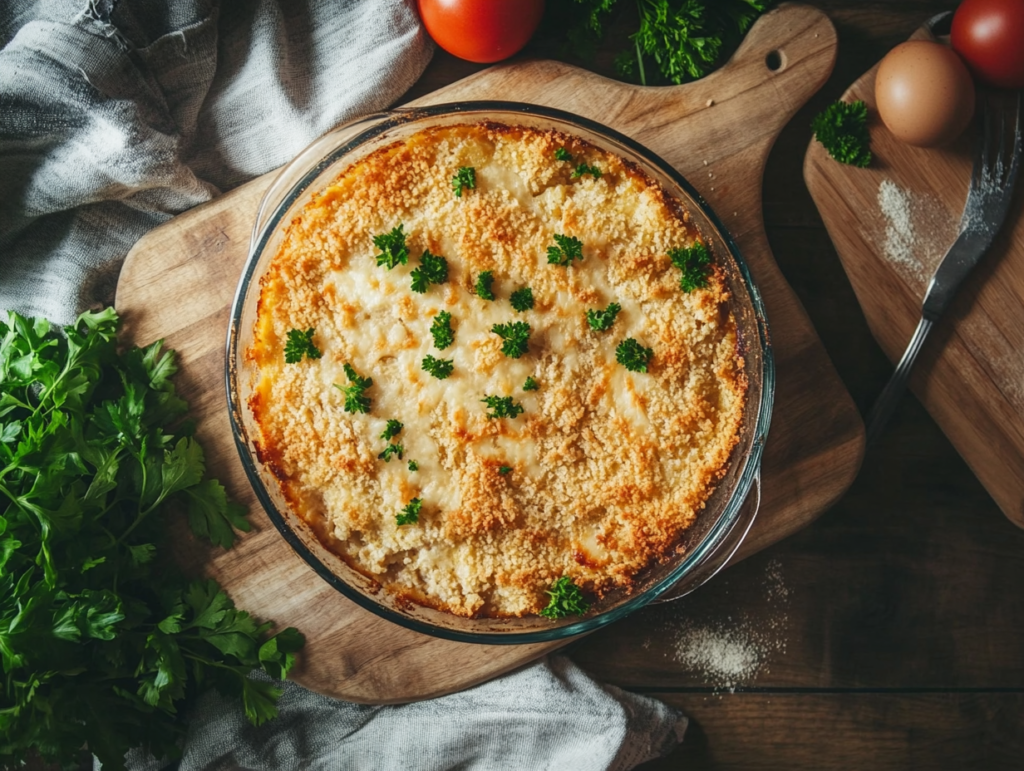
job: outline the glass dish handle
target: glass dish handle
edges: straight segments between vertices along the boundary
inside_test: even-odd
[[[262,197],[256,215],[251,233],[249,254],[252,255],[270,216],[305,175],[312,179],[320,169],[318,162],[358,133],[373,124],[392,117],[405,111],[402,108],[365,115],[337,127],[310,144],[289,163],[280,169],[277,175]]]
[[[717,549],[698,566],[682,578],[662,596],[651,602],[652,605],[670,602],[690,594],[712,578],[729,563],[745,539],[758,514],[761,502],[761,472],[759,468],[753,481],[757,496],[748,496],[744,503],[740,521],[735,525]]]

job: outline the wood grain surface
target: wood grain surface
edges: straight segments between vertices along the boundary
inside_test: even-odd
[[[810,143],[805,160],[804,177],[845,268],[873,334],[892,361],[898,362],[919,321],[924,293],[935,269],[956,236],[971,173],[971,141],[977,130],[977,123],[953,145],[940,149],[915,148],[898,142],[876,116],[870,125],[874,163],[864,170],[833,162],[818,142]],[[1012,522],[1024,528],[1024,194],[1020,184],[998,240],[962,286],[948,311],[933,329],[911,374],[910,386]],[[888,185],[889,195],[905,196],[911,232],[893,232],[893,224],[880,207],[880,185]],[[873,67],[845,92],[843,99],[863,99],[875,117],[874,79],[877,67]],[[913,37],[932,38],[923,29]]]
[[[761,175],[774,139],[790,117],[827,77],[835,57],[835,31],[824,14],[803,6],[785,6],[763,17],[729,65],[697,84],[650,90],[608,81],[592,73],[545,60],[496,67],[418,101],[428,103],[474,98],[506,98],[556,106],[604,122],[645,144],[679,168],[700,189],[733,232],[764,295],[772,328],[779,383],[772,431],[765,455],[763,512],[744,547],[747,555],[805,526],[840,496],[857,473],[863,446],[864,428],[801,306],[774,264],[761,221]],[[231,553],[214,553],[181,536],[179,558],[221,580],[239,604],[262,616],[302,627],[310,641],[295,679],[316,690],[357,701],[405,701],[458,689],[526,662],[554,646],[476,646],[442,641],[403,630],[356,607],[317,578],[278,536],[248,490],[228,432],[223,390],[223,343],[228,307],[244,258],[254,209],[269,179],[264,177],[176,219],[145,237],[129,255],[120,279],[116,303],[125,318],[128,334],[140,342],[162,337],[182,354],[181,389],[196,413],[210,465],[237,497],[253,506],[255,530]],[[773,72],[765,61],[772,50],[780,53],[782,66]]]

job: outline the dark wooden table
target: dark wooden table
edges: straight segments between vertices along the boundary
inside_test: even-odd
[[[671,605],[648,609],[575,645],[570,656],[601,680],[664,700],[692,717],[686,741],[671,757],[646,765],[644,769],[1024,768],[1024,533],[1009,523],[919,403],[907,395],[882,441],[867,454],[859,477],[842,501],[806,530],[736,566],[692,596]],[[767,230],[777,261],[805,305],[843,380],[863,412],[882,388],[892,368],[872,338],[828,236],[803,183],[801,169],[812,117],[932,14],[955,7],[955,0],[819,0],[839,30],[840,50],[834,74],[824,88],[788,126],[769,158],[763,191]],[[408,98],[424,94],[481,68],[439,52]],[[611,48],[600,53],[593,69],[610,72]]]

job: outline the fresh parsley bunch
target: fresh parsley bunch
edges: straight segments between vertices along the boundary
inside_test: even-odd
[[[229,502],[223,486],[205,476],[204,455],[183,418],[186,408],[169,378],[176,372],[173,355],[158,344],[119,352],[115,311],[86,313],[60,333],[44,319],[29,319],[11,312],[0,326],[0,732],[0,767],[20,767],[32,748],[48,762],[72,763],[85,747],[111,769],[124,768],[125,751],[141,745],[159,757],[176,755],[183,728],[178,715],[200,691],[212,687],[239,698],[254,725],[276,716],[277,687],[248,676],[255,667],[278,679],[286,676],[304,639],[293,627],[268,637],[269,626],[238,610],[214,581],[188,581],[179,575],[163,549],[168,517],[185,515],[194,533],[227,549],[238,531],[250,529],[241,507]]]
[[[566,42],[570,52],[585,59],[591,59],[605,36],[605,29],[614,12],[634,4],[638,27],[629,37],[632,46],[618,54],[614,63],[620,76],[646,85],[679,84],[701,78],[719,66],[732,54],[753,22],[772,4],[774,0],[637,0],[633,3],[623,3],[618,0],[549,0],[545,26]]]

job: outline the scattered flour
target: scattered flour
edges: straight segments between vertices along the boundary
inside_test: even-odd
[[[717,628],[702,626],[694,628],[683,628],[676,642],[676,660],[688,668],[699,672],[714,683],[715,687],[730,689],[754,677],[761,670],[761,652],[747,631],[739,628]]]
[[[664,631],[671,635],[673,660],[697,674],[716,690],[731,692],[753,680],[757,675],[768,672],[767,661],[772,654],[784,653],[786,648],[784,633],[788,624],[788,617],[785,611],[790,593],[784,583],[780,563],[773,559],[768,563],[763,584],[763,604],[768,610],[768,620],[759,612],[757,622],[745,613],[717,619],[712,618],[671,620],[666,623]]]
[[[911,269],[916,274],[920,274],[922,266],[915,256],[916,239],[912,216],[912,203],[909,193],[903,190],[890,180],[886,179],[879,184],[878,204],[886,220],[885,249],[886,258],[891,262]]]
[[[946,210],[938,199],[929,195],[916,195],[885,178],[879,185],[877,202],[885,223],[883,254],[905,281],[915,288],[922,290],[957,235],[959,219]]]

